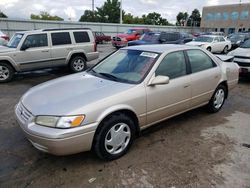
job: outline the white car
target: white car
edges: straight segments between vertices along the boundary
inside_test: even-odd
[[[213,52],[217,52],[221,53],[221,52],[225,54],[231,49],[231,41],[230,41],[226,39],[222,36],[212,35],[203,35],[196,38],[192,41],[188,43],[186,43],[187,45],[198,46],[208,50],[209,51],[215,53]]]
[[[8,36],[1,31],[0,32],[0,47],[2,45],[6,45],[7,44],[9,40],[9,36]]]
[[[250,39],[248,40],[247,40],[238,48],[228,53],[228,55],[233,56],[234,58],[234,62],[238,64],[240,67],[240,76],[250,76]]]

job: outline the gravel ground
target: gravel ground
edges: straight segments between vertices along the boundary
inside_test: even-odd
[[[128,153],[120,159],[110,162],[104,162],[99,160],[92,151],[69,156],[59,157],[40,152],[32,146],[22,133],[14,118],[14,106],[26,91],[33,86],[54,78],[69,74],[66,69],[55,69],[19,74],[12,83],[0,84],[0,181],[0,187],[108,187],[161,187],[166,188],[177,187],[215,187],[250,188],[250,182],[250,96],[250,79],[242,79],[236,88],[232,90],[222,110],[215,114],[209,114],[203,107],[186,113],[159,124],[144,131],[141,137],[136,140]],[[113,51],[109,43],[98,47],[101,54],[101,58]],[[90,66],[98,61],[89,64]]]

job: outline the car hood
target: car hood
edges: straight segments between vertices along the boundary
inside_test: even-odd
[[[11,48],[4,46],[0,46],[0,53],[2,53],[11,52],[16,50],[16,48]]]
[[[240,47],[236,49],[230,52],[229,51],[229,55],[236,56],[241,56],[250,57],[250,48],[240,48]]]
[[[198,46],[203,46],[201,45],[210,44],[207,42],[200,42],[196,41],[193,41],[186,43],[187,45]]]
[[[113,95],[115,95],[128,89],[134,87],[134,85],[112,81],[93,76],[87,73],[80,73],[68,76],[67,76],[44,83],[39,85],[32,88],[23,96],[21,100],[24,106],[34,115],[56,115],[60,116],[65,115],[76,115],[71,113],[76,111],[81,108],[92,103],[97,102]]]

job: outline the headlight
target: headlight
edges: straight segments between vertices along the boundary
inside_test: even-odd
[[[85,117],[84,115],[81,115],[77,116],[67,116],[63,117],[49,116],[37,116],[35,119],[35,123],[39,125],[56,128],[69,128],[76,127],[81,125]]]
[[[242,42],[240,40],[236,42],[236,44],[240,44]]]

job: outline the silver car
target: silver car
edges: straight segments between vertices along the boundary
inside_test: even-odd
[[[209,52],[198,47],[192,47],[180,45],[146,45],[122,48],[108,57],[86,72],[67,76],[50,81],[34,87],[25,94],[15,108],[15,113],[21,128],[31,143],[39,150],[57,155],[64,155],[76,153],[93,149],[101,159],[112,160],[120,157],[128,151],[135,137],[143,129],[174,116],[195,108],[206,105],[211,112],[219,111],[228,95],[229,90],[237,84],[238,80],[239,68],[237,64],[231,62],[225,63],[220,60]]]

